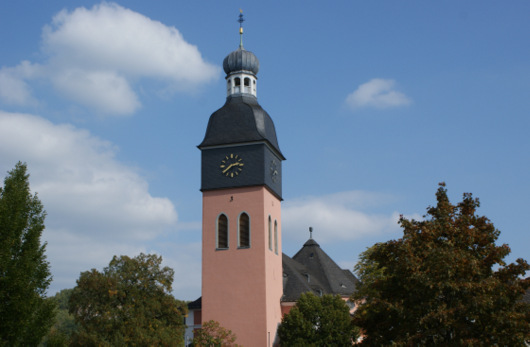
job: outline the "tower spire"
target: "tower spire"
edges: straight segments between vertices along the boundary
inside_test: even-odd
[[[239,46],[242,50],[243,48],[243,27],[242,25],[245,20],[243,17],[243,12],[241,8],[240,11],[238,22],[240,23],[240,27],[239,31],[240,35],[240,44]]]

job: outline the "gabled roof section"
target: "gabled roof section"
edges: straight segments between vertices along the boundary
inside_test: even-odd
[[[314,239],[309,239],[300,250],[292,259],[304,265],[310,273],[320,281],[324,287],[324,292],[327,293],[345,295],[350,295],[354,293],[358,281],[351,271],[342,269],[323,251],[318,243]]]
[[[307,269],[301,264],[295,261],[286,255],[282,253],[283,279],[283,286],[284,290],[282,298],[282,301],[293,302],[298,300],[301,293],[312,292],[318,295],[322,293],[323,286],[316,278],[312,278]]]
[[[284,254],[282,259],[283,263],[284,281],[284,294],[282,301],[292,302],[297,301],[302,293],[310,291],[318,295],[325,294],[337,294],[343,296],[351,296],[355,291],[358,280],[351,271],[342,269],[323,251],[315,240],[309,239],[298,253],[292,259]]]
[[[202,308],[202,296],[200,297],[194,301],[187,304],[189,310],[198,310]]]

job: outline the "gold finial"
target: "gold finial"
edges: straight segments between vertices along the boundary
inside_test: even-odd
[[[245,20],[243,17],[243,12],[241,8],[240,11],[238,22],[240,23],[240,27],[239,31],[240,35],[240,48],[243,48],[243,38],[242,40],[243,33],[243,29],[242,25]]]

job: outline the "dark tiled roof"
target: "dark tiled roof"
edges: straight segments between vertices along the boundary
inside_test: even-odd
[[[201,309],[202,307],[202,297],[199,297],[199,298],[192,302],[188,303],[188,309],[190,310],[194,310]]]
[[[258,104],[256,96],[239,95],[241,96],[228,96],[224,106],[212,114],[209,120],[204,140],[198,147],[202,149],[206,147],[224,145],[229,145],[243,143],[266,142],[277,152],[281,159],[285,159],[281,153],[278,144],[275,128],[272,119],[264,109]]]
[[[320,294],[323,286],[316,277],[312,277],[308,270],[301,264],[282,253],[283,279],[283,289],[284,289],[282,301],[297,301],[301,293],[308,292],[313,292],[316,294]]]
[[[309,239],[300,250],[292,259],[283,254],[284,286],[284,295],[281,301],[296,301],[302,293],[309,291],[315,292],[317,294],[338,294],[342,296],[349,296],[355,292],[356,287],[358,280],[351,271],[342,269],[323,251],[315,240]]]

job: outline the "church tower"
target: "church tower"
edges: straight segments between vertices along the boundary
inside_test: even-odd
[[[244,49],[242,39],[243,29],[240,25],[240,46],[223,60],[223,66],[226,76],[227,99],[223,107],[211,114],[204,139],[198,147],[201,151],[201,189],[203,196],[202,241],[202,323],[213,319],[237,335],[237,343],[244,346],[271,346],[275,343],[277,327],[281,320],[280,300],[282,296],[283,286],[281,231],[282,163],[285,159],[279,148],[273,121],[257,100],[257,75],[259,68],[259,61],[253,53]],[[241,14],[238,21],[242,24],[243,18]]]

